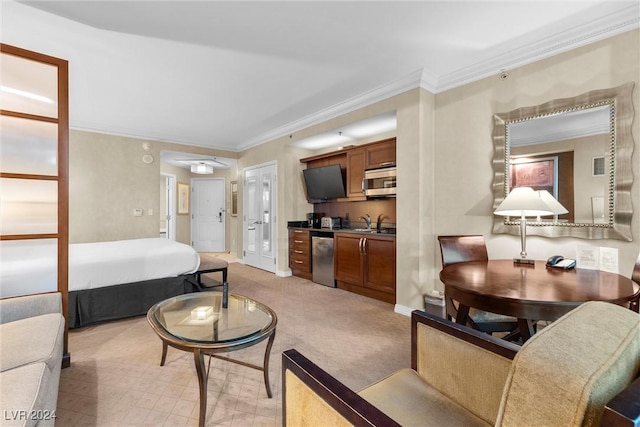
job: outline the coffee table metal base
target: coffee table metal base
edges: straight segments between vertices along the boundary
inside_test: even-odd
[[[162,354],[160,366],[164,366],[169,346],[185,351],[193,351],[194,359],[199,385],[200,408],[199,409],[199,426],[204,426],[206,418],[207,398],[207,388],[209,369],[205,367],[204,356],[208,356],[247,367],[258,370],[263,372],[264,383],[268,398],[273,398],[269,377],[269,362],[271,349],[275,338],[275,328],[268,337],[268,338],[262,367],[261,366],[215,354],[219,352],[227,352],[240,349],[248,346],[237,348],[227,348],[216,350],[184,347],[162,340],[163,344]],[[249,345],[258,344],[254,342]]]

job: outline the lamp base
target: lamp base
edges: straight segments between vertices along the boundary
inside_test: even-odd
[[[514,257],[513,262],[516,265],[520,265],[535,266],[535,260],[522,258],[515,258]]]

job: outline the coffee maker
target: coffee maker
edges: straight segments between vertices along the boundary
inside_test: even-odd
[[[307,217],[308,228],[321,228],[321,218],[325,215],[322,213],[309,213],[308,212]]]

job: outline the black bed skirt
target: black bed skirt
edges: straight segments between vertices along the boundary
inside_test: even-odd
[[[193,292],[193,287],[187,279],[188,275],[147,281],[116,285],[107,287],[69,292],[69,314],[68,318],[69,328],[76,328],[100,322],[138,316],[145,315],[151,306],[165,299],[182,294]]]

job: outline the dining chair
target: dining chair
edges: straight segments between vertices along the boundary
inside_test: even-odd
[[[456,263],[476,261],[488,261],[488,253],[483,235],[446,235],[444,236],[438,236],[441,252],[443,268]],[[512,339],[517,338],[517,333],[518,327],[516,318],[471,308],[469,312],[468,321],[469,326],[480,331],[491,334],[499,332],[508,332],[507,339]],[[457,302],[445,296],[446,302],[447,319],[455,318],[457,313]]]

